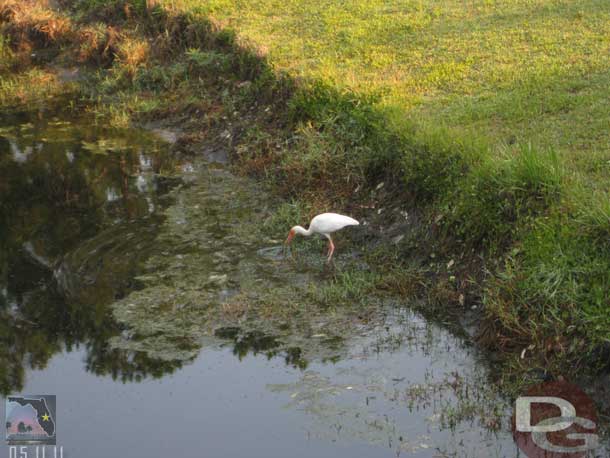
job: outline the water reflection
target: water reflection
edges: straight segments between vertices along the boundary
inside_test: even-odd
[[[384,322],[351,339],[349,356],[334,365],[332,371],[327,367],[315,367],[304,372],[291,383],[267,385],[270,391],[284,395],[286,408],[302,412],[307,418],[306,427],[309,435],[335,442],[361,441],[391,450],[393,456],[412,454],[439,456],[513,456],[514,449],[505,432],[510,429],[510,407],[488,383],[485,372],[480,370],[474,362],[476,355],[464,342],[406,309],[393,307],[384,311]]]
[[[176,169],[176,160],[169,154],[164,143],[145,133],[112,131],[91,125],[84,119],[45,119],[29,113],[14,113],[0,119],[0,337],[0,392],[5,393],[21,390],[27,368],[44,368],[54,353],[83,345],[87,346],[87,369],[99,374],[107,373],[124,380],[136,380],[146,375],[159,376],[175,369],[181,364],[154,361],[144,355],[134,355],[108,348],[108,339],[120,331],[105,307],[129,290],[137,264],[146,254],[146,244],[152,244],[155,229],[161,218],[154,212],[163,202],[163,196],[177,180],[167,177]]]

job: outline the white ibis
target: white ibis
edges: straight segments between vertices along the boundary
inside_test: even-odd
[[[291,228],[285,243],[289,245],[296,234],[299,234],[305,236],[309,236],[315,233],[321,234],[329,240],[329,251],[327,263],[331,261],[335,248],[330,234],[335,232],[347,226],[359,225],[358,221],[350,217],[334,213],[324,213],[314,217],[311,221],[308,229],[307,230],[298,225]]]

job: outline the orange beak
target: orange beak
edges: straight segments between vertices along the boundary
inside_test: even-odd
[[[289,232],[289,233],[284,245],[284,256],[286,256],[288,252],[290,244],[295,235],[295,231],[293,231],[292,228]]]
[[[295,232],[294,230],[290,230],[287,238],[285,242],[285,245],[289,245],[294,237],[295,236]]]

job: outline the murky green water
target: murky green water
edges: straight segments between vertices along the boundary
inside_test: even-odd
[[[283,259],[280,242],[264,230],[275,210],[268,197],[250,181],[232,176],[225,166],[193,157],[181,157],[157,136],[143,131],[115,131],[94,126],[89,119],[59,113],[15,113],[0,120],[0,388],[3,395],[20,392],[58,395],[58,442],[69,456],[293,457],[452,456],[489,457],[519,456],[509,431],[510,406],[487,381],[487,365],[467,342],[419,316],[395,299],[343,295],[332,287],[338,273],[323,269],[321,253],[303,250],[297,261]],[[342,254],[357,264],[358,254]],[[9,456],[6,447],[0,445],[0,456]]]

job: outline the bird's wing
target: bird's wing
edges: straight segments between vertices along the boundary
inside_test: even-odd
[[[346,226],[353,225],[359,225],[358,221],[350,217],[334,213],[323,213],[313,218],[310,224],[310,228],[314,231],[319,233],[326,234],[334,232],[341,229]]]

